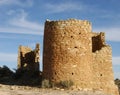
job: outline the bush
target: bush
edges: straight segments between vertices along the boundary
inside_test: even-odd
[[[74,85],[73,81],[69,80],[64,80],[66,81],[61,81],[60,83],[60,87],[61,86],[64,88],[69,88]]]
[[[115,79],[115,83],[118,87],[119,93],[120,95],[120,79]]]
[[[8,67],[4,65],[3,67],[0,67],[0,77],[7,77],[5,76],[9,77],[7,76],[13,76],[14,72],[13,74],[13,70],[12,72]]]
[[[44,88],[50,88],[51,87],[50,82],[49,80],[45,79],[42,81],[42,83],[41,87]]]
[[[14,78],[19,85],[25,85],[34,86],[41,85],[42,77],[42,72],[38,71],[27,70],[26,68],[19,68],[21,69],[17,69],[15,74],[15,78]]]

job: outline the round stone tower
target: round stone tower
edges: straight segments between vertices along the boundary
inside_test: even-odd
[[[57,83],[61,82],[59,81],[72,80],[76,86],[80,86],[82,88],[91,88],[92,78],[92,66],[91,68],[92,60],[92,49],[91,30],[91,25],[89,21],[84,20],[68,19],[70,20],[51,21],[46,21],[45,23],[44,38],[44,42],[43,61],[43,77],[46,79],[48,79],[56,84]]]

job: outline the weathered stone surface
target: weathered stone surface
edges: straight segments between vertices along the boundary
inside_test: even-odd
[[[19,46],[18,55],[18,69],[25,68],[29,70],[35,71],[39,71],[39,60],[40,56],[39,58],[40,54],[39,56],[40,48],[39,44],[36,44],[36,47],[33,51],[31,48],[23,46]]]
[[[111,50],[110,46],[106,45],[105,40],[104,34],[103,32],[99,33],[93,33],[92,30],[90,22],[84,20],[68,19],[70,20],[50,21],[46,21],[45,25],[44,38],[44,43],[43,62],[43,78],[48,79],[56,84],[60,82],[61,81],[67,80],[71,80],[73,81],[75,86],[84,90],[88,89],[99,90],[104,92],[108,94],[118,95],[118,90],[114,83],[113,73],[112,68],[112,57]]]

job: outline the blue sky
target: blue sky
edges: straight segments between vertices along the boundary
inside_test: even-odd
[[[23,45],[31,47],[34,49],[36,43],[40,43],[41,47],[41,59],[42,57],[43,39],[44,23],[46,19],[55,20],[66,19],[73,18],[85,20],[89,20],[92,24],[92,30],[95,32],[101,32],[101,31],[106,33],[106,37],[107,43],[111,45],[112,46],[113,58],[113,66],[115,77],[116,78],[120,78],[120,49],[119,51],[120,45],[120,6],[120,1],[118,0],[0,0],[0,65],[6,65],[11,68],[11,69],[16,68],[17,62],[17,57],[18,47],[19,45]],[[41,62],[42,64],[42,59]]]

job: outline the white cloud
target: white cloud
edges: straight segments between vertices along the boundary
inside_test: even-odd
[[[23,16],[19,18],[15,18],[9,21],[9,25],[10,23],[11,25],[19,27],[24,28],[35,30],[39,30],[37,31],[43,30],[43,25],[41,25],[37,23],[28,21],[24,15]]]
[[[106,40],[111,41],[120,41],[120,28],[118,27],[108,27],[104,28],[94,29],[93,31],[97,32],[101,32],[101,31],[106,33],[105,36],[106,36]]]
[[[120,79],[120,72],[114,72],[114,77],[115,79],[118,78]]]
[[[78,10],[81,11],[86,8],[85,7],[83,4],[80,4],[72,2],[64,2],[66,3],[54,4],[50,4],[50,3],[45,5],[45,7],[49,12],[47,13],[58,13],[68,11]]]
[[[22,28],[10,27],[0,27],[0,32],[3,33],[11,33],[22,34],[26,34],[39,35],[43,35],[43,32],[38,31],[29,29]]]
[[[20,0],[0,0],[0,6],[7,5],[18,5],[24,7],[28,7],[33,5],[33,0],[24,0],[24,2]]]
[[[17,0],[0,0],[0,5],[5,5],[12,4],[14,1],[16,3]]]
[[[40,55],[40,70],[43,71],[43,57],[41,52]]]
[[[17,54],[11,53],[0,53],[0,62],[17,62]]]
[[[17,15],[14,15],[13,18],[9,19],[7,22],[8,26],[7,24],[7,27],[3,26],[5,27],[0,27],[0,32],[6,33],[10,33],[25,34],[30,34],[39,35],[43,35],[44,26],[41,24],[27,20],[27,18],[28,14],[22,9],[20,10],[16,10],[18,11],[13,10],[9,10],[8,13],[8,15],[12,15],[14,12],[14,14],[17,13]]]
[[[30,43],[28,46],[33,49],[35,49],[36,45],[36,43]]]
[[[9,10],[7,13],[7,15],[11,15],[15,13],[15,11],[13,10]]]
[[[116,56],[118,57],[113,57],[112,60],[114,71],[114,77],[115,79],[118,78],[120,79],[120,71],[116,70],[116,66],[117,68],[119,66],[120,68],[120,56]]]
[[[120,67],[120,56],[116,56],[118,57],[113,57],[112,60],[113,61],[113,65],[119,65]]]

